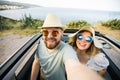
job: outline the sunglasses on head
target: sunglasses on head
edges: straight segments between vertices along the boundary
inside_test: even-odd
[[[92,42],[92,40],[93,40],[91,36],[86,36],[85,39],[87,42]],[[77,39],[81,40],[85,37],[81,34],[78,34],[77,37]]]
[[[50,32],[48,30],[44,29],[42,31],[42,35],[47,37]],[[53,37],[57,37],[59,35],[59,31],[55,30],[53,30],[52,33],[51,33]]]

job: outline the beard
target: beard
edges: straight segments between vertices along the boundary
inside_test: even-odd
[[[45,42],[46,47],[49,49],[53,49],[57,47],[59,45],[60,41],[60,39],[58,42],[56,38],[45,38],[44,42]],[[49,44],[49,42],[50,42],[50,43]]]

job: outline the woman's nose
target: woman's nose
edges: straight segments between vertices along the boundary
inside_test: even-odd
[[[84,38],[80,41],[85,42],[86,42],[85,38]]]

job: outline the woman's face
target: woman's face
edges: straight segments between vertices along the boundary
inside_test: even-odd
[[[84,50],[87,50],[89,48],[92,42],[91,38],[92,39],[91,33],[86,31],[85,32],[79,33],[77,36],[76,44],[78,48],[78,49],[86,51]]]

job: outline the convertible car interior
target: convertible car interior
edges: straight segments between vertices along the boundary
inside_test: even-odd
[[[39,33],[35,35],[19,49],[11,56],[4,62],[0,65],[0,80],[30,80],[31,69],[32,63],[34,59],[34,56],[39,40],[41,37],[42,36],[41,33]],[[120,53],[119,55],[120,51],[120,42],[116,41],[105,35],[101,34],[98,32],[96,32],[96,36],[103,46],[102,51],[106,56],[108,59],[110,63],[110,65],[109,65],[106,73],[103,77],[107,80],[120,80]],[[67,43],[69,38],[68,35],[69,34],[73,33],[77,31],[77,29],[66,29],[65,32],[64,36],[62,37],[62,41],[66,42]],[[39,80],[39,76],[38,79]]]

